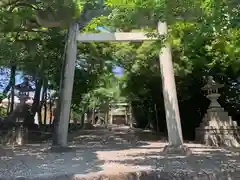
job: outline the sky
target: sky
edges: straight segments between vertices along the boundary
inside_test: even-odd
[[[1,68],[0,77],[0,92],[4,91],[3,90],[7,85],[10,79],[10,69],[5,68]],[[17,84],[21,83],[23,80],[23,76],[21,72],[17,72],[16,74],[18,75],[15,76],[16,84]]]
[[[124,71],[122,67],[117,66],[113,68],[112,71],[117,77],[122,77],[124,73]]]
[[[117,77],[122,77],[124,73],[124,71],[122,67],[118,66],[117,66],[113,68],[112,71]],[[99,25],[96,29],[102,32],[112,32],[110,30],[104,27],[100,26]]]
[[[8,83],[10,78],[10,74],[8,74],[8,73],[4,75],[2,72],[0,75],[0,92],[2,92],[5,87],[6,87]],[[112,70],[113,73],[118,77],[122,77],[124,72],[123,70],[124,69],[118,66],[116,68],[115,66]],[[15,78],[16,80],[16,84],[21,84],[19,83],[23,82],[23,75],[20,71],[16,76]],[[5,69],[6,71],[8,70],[6,69]]]

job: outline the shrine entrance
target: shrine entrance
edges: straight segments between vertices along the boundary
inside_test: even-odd
[[[131,42],[148,41],[155,41],[160,39],[153,37],[149,37],[143,32],[136,32],[124,33],[126,32],[105,33],[79,34],[78,23],[74,23],[69,27],[68,37],[68,41],[66,53],[66,57],[67,61],[64,71],[67,75],[62,83],[63,88],[61,93],[62,100],[65,104],[65,107],[60,107],[59,122],[61,129],[68,126],[66,119],[69,119],[69,114],[71,102],[71,94],[73,86],[74,77],[75,63],[77,56],[77,41],[82,42],[126,42],[133,41]],[[161,71],[163,93],[167,126],[168,132],[168,137],[169,145],[164,149],[168,153],[190,152],[187,147],[183,146],[183,141],[181,123],[178,104],[175,81],[172,59],[170,43],[166,42],[159,52],[159,60]],[[158,31],[159,35],[163,36],[167,36],[167,24],[164,22],[158,22]],[[66,147],[67,143],[67,128],[63,131],[59,132],[62,138],[60,144]],[[71,82],[71,87],[67,86],[67,82]],[[68,111],[63,111],[66,106]]]

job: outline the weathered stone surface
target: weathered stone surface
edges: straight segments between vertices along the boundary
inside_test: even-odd
[[[182,145],[178,146],[174,146],[168,145],[164,147],[163,152],[165,155],[177,155],[190,156],[192,153],[189,147],[187,146]]]
[[[228,115],[228,112],[225,112],[223,107],[222,109],[221,105],[217,101],[220,96],[217,89],[223,86],[219,84],[214,81],[212,77],[209,78],[208,84],[203,87],[203,90],[205,90],[209,93],[206,97],[210,100],[210,104],[204,117],[202,122],[198,128],[196,128],[196,139],[197,141],[206,145],[215,146],[219,147],[220,146],[236,147],[240,147],[240,129],[237,124],[237,122],[232,120],[231,116]]]

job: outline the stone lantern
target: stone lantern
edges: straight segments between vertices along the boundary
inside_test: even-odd
[[[18,98],[21,100],[19,101],[23,103],[26,102],[29,98],[29,94],[32,90],[33,92],[33,89],[29,83],[29,79],[26,77],[25,77],[23,82],[15,86],[15,88],[19,91],[18,96]]]
[[[207,91],[207,95],[206,97],[210,100],[210,104],[208,110],[209,111],[220,110],[220,109],[222,110],[221,106],[218,102],[218,97],[219,99],[220,95],[218,92],[218,89],[223,87],[223,85],[218,83],[214,81],[212,76],[210,76],[209,75],[208,80],[207,84],[202,88],[202,90]]]
[[[27,106],[26,101],[30,99],[29,94],[34,89],[30,86],[29,81],[30,80],[26,77],[25,77],[23,82],[15,86],[15,89],[19,91],[18,92],[17,97],[18,97],[20,102],[17,106],[15,110],[16,114],[16,127],[14,127],[13,131],[15,135],[16,139],[15,140],[16,144],[21,145],[22,145],[24,140],[26,140],[26,136],[28,133],[28,131],[26,127],[25,129],[23,125],[24,123],[24,119],[26,115],[28,108],[28,104]]]
[[[201,89],[208,92],[207,93],[206,97],[210,100],[210,104],[204,117],[203,118],[202,122],[198,128],[196,128],[196,140],[202,143],[207,145],[222,146],[222,145],[232,147],[240,147],[239,141],[240,139],[239,132],[239,128],[237,125],[236,121],[233,121],[231,116],[228,115],[228,112],[224,112],[224,108],[222,108],[218,101],[219,96],[220,98],[220,92],[219,94],[218,89],[223,87],[224,86],[218,83],[213,80],[213,77],[209,76],[207,84]]]

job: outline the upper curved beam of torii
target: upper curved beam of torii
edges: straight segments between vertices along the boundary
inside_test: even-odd
[[[144,32],[113,32],[115,33],[107,32],[102,32],[98,33],[82,33],[77,34],[76,39],[77,41],[86,42],[93,42],[91,41],[100,42],[108,42],[110,41],[115,42],[113,41],[122,42],[126,42],[130,41],[134,42],[139,41],[154,41],[159,39],[159,37],[155,36],[149,36],[148,33]],[[160,22],[158,25],[158,31],[159,35],[166,35],[167,33],[167,26],[165,22]]]
[[[76,38],[77,41],[86,42],[93,42],[91,41],[99,42],[116,41],[120,42],[137,41],[149,41],[156,40],[159,38],[153,37],[148,37],[146,33],[142,32],[118,32],[112,33],[102,32],[100,33],[90,33],[78,34]]]

